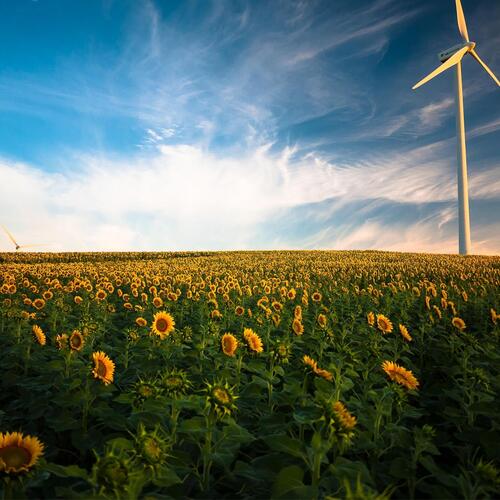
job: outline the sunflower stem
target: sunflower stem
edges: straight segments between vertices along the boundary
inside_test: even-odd
[[[212,464],[211,456],[212,452],[212,440],[214,425],[214,419],[211,411],[205,416],[205,421],[207,428],[207,432],[205,436],[205,440],[204,445],[202,451],[203,467],[202,480],[202,490],[203,492],[207,491],[210,481],[210,472]]]
[[[26,375],[28,370],[29,363],[31,352],[31,342],[28,342],[25,358],[24,375]]]
[[[21,320],[18,322],[16,334],[17,340],[17,344],[19,344],[21,339]],[[3,321],[3,316],[2,318],[2,323]]]

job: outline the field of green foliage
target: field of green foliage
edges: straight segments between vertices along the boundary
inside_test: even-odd
[[[435,498],[498,498],[500,490],[500,315],[500,257],[468,257],[376,252],[278,252],[67,254],[1,254],[0,263],[0,498],[287,498],[314,499]]]

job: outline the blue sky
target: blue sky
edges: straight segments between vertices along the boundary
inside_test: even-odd
[[[0,219],[22,243],[47,243],[50,250],[129,250],[318,248],[456,252],[457,236],[454,76],[451,70],[414,92],[411,87],[439,64],[437,53],[460,42],[453,0],[217,0],[179,1],[141,0],[4,0],[0,2]],[[473,247],[476,253],[500,254],[500,91],[491,79],[469,55],[463,64]],[[483,60],[500,76],[500,3],[496,0],[462,0],[469,31]],[[10,249],[9,241],[0,235],[0,250]]]

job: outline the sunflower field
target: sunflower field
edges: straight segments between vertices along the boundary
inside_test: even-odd
[[[278,251],[265,252],[1,254],[0,258],[0,495],[4,498],[298,498],[303,499],[498,498],[500,493],[500,317],[500,257],[448,256],[378,252]]]

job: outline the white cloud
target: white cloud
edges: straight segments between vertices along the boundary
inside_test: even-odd
[[[297,160],[295,148],[286,148],[279,154],[271,154],[270,143],[242,156],[219,156],[200,147],[185,145],[160,145],[153,154],[124,159],[83,156],[71,162],[79,167],[62,173],[46,172],[31,166],[6,161],[0,162],[0,211],[3,223],[12,231],[21,244],[50,243],[53,250],[198,249],[221,249],[254,248],[256,233],[279,216],[284,217],[293,209],[317,204],[318,208],[312,212],[311,219],[320,222],[335,219],[341,208],[354,201],[364,203],[366,221],[370,218],[374,200],[403,205],[454,201],[456,196],[454,172],[449,167],[449,162],[435,159],[440,143],[407,153],[347,166],[329,162],[314,154]],[[448,221],[442,218],[422,225],[421,234],[387,230],[392,236],[389,247],[404,249],[433,248],[428,241],[434,237],[434,230]],[[480,199],[499,199],[500,187],[495,168],[470,177],[470,197]],[[338,236],[336,247],[389,245],[374,237],[377,228],[368,222],[360,227],[351,227],[348,234]],[[6,240],[0,243],[0,248],[8,249]],[[282,243],[286,247],[286,235],[280,235]],[[295,227],[294,231],[300,234],[302,227]],[[303,246],[310,245],[304,238]]]
[[[442,122],[445,117],[449,115],[449,109],[453,106],[455,102],[453,98],[445,98],[443,100],[429,104],[424,107],[419,111],[418,110],[418,115],[420,122],[423,127],[433,129],[439,126]]]

